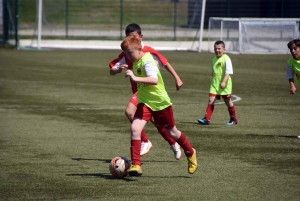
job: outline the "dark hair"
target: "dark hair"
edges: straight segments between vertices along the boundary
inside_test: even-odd
[[[218,45],[222,44],[223,48],[225,48],[225,43],[224,42],[219,40],[220,41],[216,41],[214,45]]]
[[[291,49],[293,44],[294,44],[298,47],[300,47],[300,40],[298,39],[293,39],[295,40],[291,40],[287,45],[288,48]]]
[[[130,24],[126,27],[125,32],[126,36],[130,34],[131,33],[136,31],[140,36],[142,32],[140,26],[138,24],[132,23]]]

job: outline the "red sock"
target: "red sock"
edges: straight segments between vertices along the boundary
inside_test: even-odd
[[[194,151],[193,148],[190,143],[182,131],[181,134],[181,135],[178,140],[176,140],[178,144],[182,147],[184,151],[186,156],[190,156],[193,155]]]
[[[141,141],[144,142],[148,142],[149,141],[146,134],[145,130],[143,129],[141,132]]]
[[[141,165],[140,157],[141,141],[139,140],[131,140],[131,148],[130,146],[131,152],[131,156],[132,164]]]
[[[208,104],[206,109],[206,113],[205,118],[208,120],[210,120],[213,112],[214,110],[214,105],[212,104]]]
[[[170,137],[166,129],[162,126],[156,126],[156,127],[158,131],[161,135],[170,145],[173,145],[177,142],[172,138]]]
[[[230,107],[228,109],[229,114],[231,119],[236,120],[236,114],[234,106]]]

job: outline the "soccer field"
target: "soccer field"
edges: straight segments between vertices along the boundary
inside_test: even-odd
[[[109,162],[114,157],[120,155],[130,158],[130,125],[124,113],[125,108],[131,96],[131,91],[128,78],[121,74],[109,76],[108,62],[117,57],[120,51],[65,50],[23,51],[0,49],[0,163],[1,167],[0,188],[0,200],[94,200],[121,201],[134,200],[181,201],[185,200],[224,201],[264,201],[268,200],[285,201],[300,201],[300,141],[297,137],[300,133],[300,87],[295,95],[290,95],[288,82],[285,77],[286,63],[290,55],[230,55],[233,65],[233,92],[238,121],[238,125],[227,127],[229,117],[226,106],[220,100],[217,104],[209,126],[198,125],[197,119],[204,116],[208,98],[208,93],[211,77],[211,63],[214,53],[176,52],[162,52],[180,76],[184,83],[181,91],[176,91],[174,80],[165,69],[161,69],[166,86],[173,103],[177,128],[184,132],[197,152],[199,167],[193,175],[187,173],[187,161],[184,155],[179,161],[175,160],[168,144],[157,132],[154,126],[149,124],[145,127],[153,147],[147,155],[142,157],[143,173],[142,177],[127,177],[123,179],[115,179],[109,172]]]

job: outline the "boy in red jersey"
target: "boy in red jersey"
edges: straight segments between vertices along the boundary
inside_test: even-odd
[[[296,74],[296,78],[299,86],[300,86],[300,41],[299,39],[295,39],[295,40],[290,41],[287,45],[289,49],[292,56],[293,57],[289,59],[287,63],[287,69],[286,76],[289,82],[290,88],[290,94],[295,94],[296,92],[296,88],[294,82],[294,77]]]
[[[148,46],[144,46],[142,42],[143,35],[142,35],[140,26],[134,23],[127,26],[125,31],[126,37],[133,36],[139,39],[141,43],[143,52],[150,52],[157,62],[161,66],[165,67],[168,72],[174,77],[176,85],[176,89],[179,90],[183,83],[173,68],[168,62],[166,58],[162,56],[159,52]],[[110,75],[115,75],[122,72],[125,69],[133,69],[133,63],[125,55],[123,51],[118,57],[109,63],[110,71]],[[130,79],[133,94],[126,108],[125,113],[130,122],[132,122],[135,113],[137,109],[138,102],[137,93],[137,84]],[[168,134],[165,128],[161,127],[162,126],[156,125],[152,120],[152,122],[156,127],[158,131],[162,136],[169,144],[174,153],[174,157],[179,160],[181,156],[181,152],[180,147]],[[148,139],[144,130],[144,128],[141,132],[141,139],[142,141],[141,146],[140,155],[146,155],[152,147],[152,143]]]
[[[139,39],[133,36],[131,37],[126,37],[121,44],[121,47],[126,56],[133,64],[133,69],[126,70],[125,75],[129,77],[132,82],[137,83],[138,91],[138,105],[131,126],[131,154],[132,164],[128,170],[129,175],[134,176],[138,176],[142,175],[142,171],[140,158],[141,132],[145,125],[153,118],[155,122],[155,124],[165,128],[169,136],[177,142],[183,149],[188,161],[188,171],[191,175],[196,171],[197,165],[196,150],[193,148],[183,132],[179,131],[176,127],[173,114],[172,104],[167,92],[157,63],[149,52],[142,52],[142,46]]]

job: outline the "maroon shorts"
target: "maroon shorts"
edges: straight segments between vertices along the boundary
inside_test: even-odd
[[[152,117],[153,117],[156,125],[159,125],[164,127],[167,129],[172,129],[175,125],[174,117],[173,112],[172,106],[170,106],[162,110],[158,111],[153,111],[143,103],[139,103],[134,117],[137,118],[142,119],[148,122],[151,118]]]
[[[216,97],[217,100],[220,100],[221,96],[223,99],[230,98],[233,96],[231,94],[225,95],[220,95],[209,93],[209,97],[212,96]]]
[[[138,103],[138,99],[137,92],[133,94],[129,102],[130,102],[136,106],[137,108]]]

